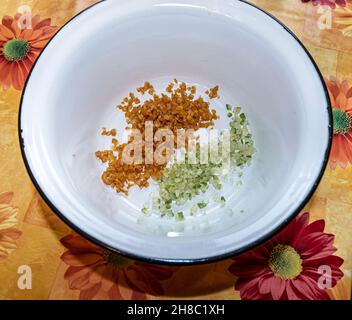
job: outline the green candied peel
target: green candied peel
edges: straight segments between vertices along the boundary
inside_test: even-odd
[[[154,207],[160,212],[162,216],[174,216],[174,213],[172,209],[172,204],[175,204],[179,206],[184,204],[189,200],[198,195],[207,191],[210,185],[219,190],[221,187],[219,177],[214,169],[220,166],[220,164],[216,164],[210,163],[206,164],[194,163],[195,164],[188,163],[188,156],[186,153],[184,163],[173,163],[170,167],[165,169],[163,176],[158,180],[159,188],[159,196],[154,203]],[[196,152],[196,162],[199,162],[200,152],[200,147],[197,147]],[[198,204],[199,208],[201,208],[202,204]]]
[[[180,221],[184,220],[184,216],[183,212],[178,212],[176,215],[176,220]]]
[[[204,209],[207,205],[207,203],[203,201],[198,203],[197,204],[200,209]]]
[[[221,196],[220,201],[222,202],[220,202],[222,207],[224,207],[226,203],[226,200],[224,196]]]
[[[145,206],[141,209],[141,212],[144,214],[148,214],[149,212],[149,208]]]
[[[244,113],[242,112],[240,107],[236,107],[233,111],[234,114],[232,119],[230,122],[230,157],[232,165],[236,167],[241,167],[249,164],[256,150],[254,146],[254,142],[251,134],[249,131],[249,123]]]
[[[229,155],[225,158],[218,159],[215,164],[211,162],[204,164],[200,162],[201,146],[197,143],[196,154],[196,163],[188,163],[189,155],[185,154],[185,163],[173,163],[170,167],[166,168],[162,177],[158,179],[159,189],[159,196],[153,199],[153,208],[159,211],[162,216],[174,217],[180,221],[184,219],[184,212],[173,211],[173,205],[181,206],[194,197],[206,192],[211,185],[217,190],[220,190],[222,186],[220,180],[221,174],[219,173],[224,163],[229,160],[231,170],[249,164],[253,155],[256,151],[253,140],[248,128],[249,124],[247,119],[240,107],[234,108],[227,104],[226,107],[230,121],[230,150]],[[190,211],[191,216],[195,215],[197,211],[206,208],[207,203],[203,201],[193,205]],[[220,199],[221,206],[225,206],[226,200],[223,196]],[[222,141],[219,140],[217,148],[221,148]],[[146,212],[146,208],[142,211]]]

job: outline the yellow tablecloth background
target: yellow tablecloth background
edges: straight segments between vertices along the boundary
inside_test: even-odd
[[[14,193],[10,204],[17,209],[17,227],[22,233],[16,243],[17,248],[4,259],[0,259],[0,299],[78,299],[79,291],[70,289],[63,275],[68,266],[59,258],[65,250],[59,240],[72,231],[55,216],[39,196],[32,184],[25,169],[21,156],[18,142],[17,123],[21,92],[11,88],[6,91],[0,90],[0,193],[9,192]],[[271,13],[282,21],[301,39],[315,59],[325,78],[334,76],[342,80],[347,79],[352,87],[352,37],[345,37],[338,29],[320,30],[317,26],[317,8],[309,4],[302,4],[300,0],[252,0],[252,2]],[[352,268],[352,164],[342,170],[339,166],[334,170],[328,168],[316,193],[305,209],[311,213],[311,220],[325,219],[327,232],[335,234],[335,245],[338,249],[337,254],[346,261],[342,267],[345,275],[339,286],[344,294],[344,298],[348,298],[346,288],[351,288],[350,272]],[[233,289],[234,276],[227,271],[231,259],[207,265],[180,268],[172,278],[163,282],[165,293],[164,298],[239,299],[239,293]],[[38,14],[43,18],[51,17],[52,25],[61,26],[73,16],[96,1],[90,0],[0,0],[0,18],[5,15],[13,16],[21,5],[29,5],[34,14]],[[33,286],[31,290],[20,290],[17,285],[18,274],[17,270],[20,265],[30,265],[33,272]],[[151,300],[156,297],[148,296]]]

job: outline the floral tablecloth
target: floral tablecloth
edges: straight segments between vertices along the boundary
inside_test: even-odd
[[[282,232],[264,245],[236,258],[206,265],[183,267],[157,266],[129,260],[109,253],[95,246],[76,234],[57,218],[40,197],[30,181],[21,158],[17,135],[17,122],[20,98],[25,79],[35,59],[50,38],[70,18],[96,1],[92,0],[0,0],[0,133],[0,299],[168,299],[172,298],[201,299],[351,299],[352,241],[352,0],[250,0],[255,4],[271,13],[285,23],[301,39],[317,62],[327,82],[333,106],[334,124],[333,148],[328,167],[321,183],[313,198],[299,216]]]

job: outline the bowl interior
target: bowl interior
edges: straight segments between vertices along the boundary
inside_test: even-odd
[[[99,3],[75,18],[61,30],[44,51],[32,72],[23,96],[21,122],[25,158],[38,186],[52,204],[75,226],[96,240],[110,247],[135,256],[167,261],[203,259],[212,258],[241,250],[265,237],[291,217],[306,199],[321,173],[329,143],[329,117],[327,97],[315,66],[299,43],[278,23],[260,10],[240,1],[176,1],[138,0],[122,1],[117,0]],[[248,116],[257,151],[251,166],[246,170],[241,187],[228,188],[229,201],[227,210],[215,210],[204,216],[178,223],[152,218],[137,222],[140,209],[151,194],[133,187],[128,197],[120,196],[101,182],[100,177],[104,167],[95,157],[94,152],[109,147],[111,141],[99,135],[102,127],[117,128],[118,134],[124,134],[125,121],[123,113],[116,109],[116,105],[131,91],[148,80],[159,89],[175,77],[204,89],[219,84],[221,99],[213,103],[221,117],[226,119],[225,102],[241,106]],[[221,128],[225,124],[220,121],[217,126]]]

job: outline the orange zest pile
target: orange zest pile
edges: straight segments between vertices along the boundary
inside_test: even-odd
[[[214,125],[214,120],[219,119],[215,110],[210,110],[210,103],[201,97],[196,97],[197,90],[195,86],[188,86],[183,82],[178,82],[176,79],[166,87],[165,93],[157,94],[154,88],[150,82],[145,82],[144,86],[137,88],[137,93],[130,93],[117,107],[125,113],[125,117],[128,125],[127,129],[136,129],[140,131],[144,142],[145,134],[145,123],[148,121],[153,121],[153,133],[160,129],[168,129],[172,131],[176,137],[178,129],[191,129],[196,130]],[[159,165],[155,163],[151,164],[146,164],[144,160],[142,164],[126,164],[122,159],[123,151],[128,144],[132,142],[132,138],[129,138],[127,143],[123,143],[119,144],[117,138],[112,138],[112,147],[110,150],[98,151],[94,154],[104,163],[107,163],[107,167],[102,175],[102,179],[105,184],[111,186],[118,192],[128,195],[128,189],[136,185],[142,188],[149,186],[149,178],[156,180],[163,174],[166,164]],[[210,99],[218,97],[218,86],[208,90]],[[102,135],[116,136],[116,129],[109,130],[103,129]],[[135,94],[143,96],[148,95],[146,99],[142,102]],[[142,150],[142,158],[145,159],[145,150],[143,141]],[[157,147],[158,143],[154,142],[153,149]]]

